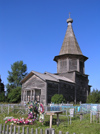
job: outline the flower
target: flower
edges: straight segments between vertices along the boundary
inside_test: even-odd
[[[6,120],[9,121],[11,121],[11,119]]]
[[[33,123],[35,120],[37,119],[33,119]]]
[[[7,121],[4,122],[7,123]]]
[[[27,120],[26,119],[25,124],[29,124],[29,121]]]
[[[33,117],[33,113],[31,112],[30,114],[29,112],[28,119],[32,119]]]

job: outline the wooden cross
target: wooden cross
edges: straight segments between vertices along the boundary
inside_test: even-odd
[[[70,11],[69,13],[69,19],[70,17]]]

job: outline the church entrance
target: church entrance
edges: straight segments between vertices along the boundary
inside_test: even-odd
[[[29,89],[25,91],[24,91],[22,95],[22,100],[26,102],[26,103],[30,101],[35,101],[40,102],[41,98],[41,89]]]

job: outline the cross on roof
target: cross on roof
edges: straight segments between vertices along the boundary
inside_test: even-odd
[[[69,19],[70,17],[70,11],[69,13]]]

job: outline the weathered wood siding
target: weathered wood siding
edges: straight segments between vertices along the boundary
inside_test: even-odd
[[[47,100],[49,104],[51,101],[51,99],[54,94],[63,94],[63,95],[66,100],[67,103],[67,101],[69,102],[73,102],[77,101],[75,102],[80,102],[80,101],[84,103],[85,101],[86,103],[87,95],[87,89],[88,91],[87,82],[87,77],[82,77],[82,80],[81,78],[77,76],[76,81],[80,83],[74,84],[75,83],[70,83],[63,81],[58,82],[60,83],[52,82],[48,82],[47,87],[47,96],[48,100]],[[83,83],[82,85],[82,81],[84,79]],[[81,82],[78,81],[80,80]]]
[[[59,90],[59,83],[48,81],[47,84],[47,100],[49,104],[51,102],[51,98],[54,94],[58,94],[59,92],[58,88]]]
[[[74,102],[75,96],[75,85],[73,84],[62,81],[60,83],[60,94],[63,94],[64,98],[67,100],[65,101]]]
[[[68,78],[67,76],[72,77],[72,80],[76,83],[72,83],[60,80],[59,82],[47,81],[45,81],[35,75],[31,76],[27,81],[22,84],[22,93],[23,95],[24,91],[27,91],[27,95],[30,96],[31,92],[28,92],[34,89],[39,91],[40,92],[41,89],[41,97],[40,96],[41,100],[40,101],[46,104],[51,102],[51,97],[55,94],[63,94],[64,98],[65,97],[67,103],[67,101],[72,102],[77,102],[82,101],[83,103],[86,102],[88,90],[89,90],[88,85],[88,77],[87,75],[83,75],[78,72],[72,72],[74,73],[69,74],[71,73],[67,73],[63,74],[65,73],[59,74]],[[22,94],[22,98],[24,101],[24,97]],[[39,88],[40,90],[38,90]],[[32,95],[33,97],[33,94]]]
[[[75,82],[75,72],[72,72],[68,73],[61,73],[58,75],[63,76],[67,78],[68,78],[74,82]]]
[[[33,77],[30,77],[27,81],[22,84],[22,90],[26,90],[37,89],[41,89],[41,101],[47,100],[46,99],[46,82],[41,79],[35,75],[31,76]]]
[[[59,83],[53,82],[48,82],[47,86],[48,88],[47,87],[47,92],[48,98],[47,96],[48,100],[48,103],[52,102],[51,101],[52,96],[55,94],[63,94],[63,95],[66,100],[66,102],[69,101],[70,102],[74,102],[75,98],[75,85],[67,82],[61,81]]]
[[[77,101],[81,100],[81,101],[85,103],[87,98],[88,84],[88,76],[84,75],[76,74],[76,85],[77,83],[76,91]]]
[[[84,62],[82,61],[80,61],[80,71],[83,75],[84,73]]]
[[[69,71],[73,71],[77,70],[77,59],[69,59]]]
[[[68,72],[67,71],[67,59],[62,59],[58,60],[57,68],[57,72],[60,73]]]

